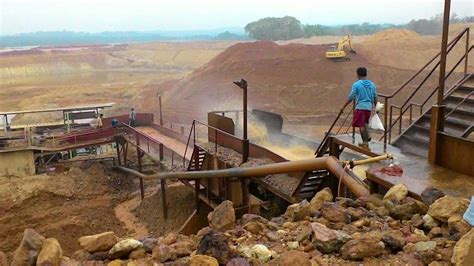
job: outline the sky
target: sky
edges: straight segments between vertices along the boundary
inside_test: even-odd
[[[91,32],[114,31],[151,31],[156,30],[167,31],[212,29],[230,27],[243,27],[248,23],[264,17],[281,17],[287,15],[296,17],[304,24],[322,24],[331,25],[368,22],[402,24],[412,19],[429,18],[443,11],[444,0],[331,0],[235,0],[231,1],[219,0],[173,0],[169,1],[155,0],[0,0],[0,34],[4,35],[40,31],[63,31],[61,30]],[[472,16],[474,11],[474,0],[452,0],[451,10],[461,16]]]

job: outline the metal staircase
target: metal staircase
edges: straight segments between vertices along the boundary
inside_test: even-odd
[[[197,171],[201,170],[207,153],[206,152],[205,150],[196,145],[195,145],[192,156],[187,169],[189,171]]]
[[[464,138],[468,137],[474,124],[474,86],[469,82],[474,81],[473,75],[468,75],[459,83],[454,86],[447,94],[444,99],[445,110],[444,131],[448,134],[457,137]],[[428,157],[428,151],[430,128],[431,110],[428,110],[404,131],[392,144],[398,147],[404,152],[414,154],[423,157]]]

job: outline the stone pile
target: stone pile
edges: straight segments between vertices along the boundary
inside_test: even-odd
[[[46,239],[31,229],[26,229],[22,240],[13,257],[13,265],[134,265],[290,265],[320,265],[353,263],[357,261],[362,261],[375,264],[430,265],[470,265],[469,249],[474,240],[474,229],[461,217],[468,207],[469,199],[447,196],[435,189],[429,189],[422,196],[423,202],[409,197],[406,185],[400,184],[391,188],[384,196],[372,195],[355,200],[346,198],[334,198],[332,192],[327,188],[317,193],[309,202],[305,200],[297,204],[290,205],[282,216],[269,219],[253,214],[244,214],[237,222],[231,201],[222,202],[208,217],[209,226],[200,230],[196,235],[188,236],[172,233],[157,238],[147,237],[140,239],[125,238],[121,239],[112,232],[108,232],[79,238],[80,249],[70,257],[65,257],[57,240],[52,238]],[[0,262],[4,259],[0,252]]]

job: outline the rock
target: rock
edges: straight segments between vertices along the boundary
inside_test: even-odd
[[[58,266],[61,264],[62,254],[63,256],[62,250],[59,243],[58,242],[55,238],[49,238],[44,241],[40,252],[39,252],[36,264],[39,265],[47,265]]]
[[[109,249],[111,248],[117,243],[118,239],[114,232],[109,231],[111,232],[105,232],[100,234],[85,236],[80,237],[78,240],[81,247],[83,249],[91,253],[110,250]]]
[[[455,239],[457,240],[463,236],[465,234],[471,230],[472,226],[460,216],[453,216],[448,219],[448,226],[450,235],[458,234],[457,235],[459,236]]]
[[[302,241],[310,238],[313,232],[311,226],[309,225],[305,226],[302,226],[301,228],[301,232],[299,233],[298,234],[295,239],[297,242],[301,242]]]
[[[129,255],[132,251],[143,247],[143,245],[140,241],[133,239],[125,239],[118,242],[110,249],[108,253],[109,257],[113,259],[125,257]]]
[[[194,255],[196,256],[192,256],[191,259],[190,266],[219,266],[219,265],[218,261],[214,258],[209,256],[203,255]]]
[[[323,225],[318,223],[312,223],[311,226],[314,234],[312,240],[312,242],[315,248],[324,253],[330,253],[339,250],[343,244],[351,239],[350,236],[343,232],[330,229]]]
[[[375,208],[374,211],[378,216],[383,217],[388,216],[390,214],[390,210],[383,206],[381,207]]]
[[[298,241],[290,241],[292,242],[287,242],[286,244],[288,248],[293,250],[298,249],[299,245]]]
[[[362,218],[352,223],[355,227],[359,228],[363,228],[361,227],[366,226],[370,224],[370,220],[368,218],[364,217],[365,218]]]
[[[267,224],[269,221],[263,217],[255,214],[245,214],[241,217],[240,222],[241,224],[245,224],[252,221],[258,222],[263,224]]]
[[[165,245],[158,245],[154,247],[152,253],[152,258],[162,263],[163,263],[170,260],[176,260],[177,256],[176,253],[174,253],[170,247]]]
[[[311,213],[310,204],[305,200],[304,200],[299,203],[290,205],[289,205],[284,215],[286,217],[290,220],[295,222],[298,221],[302,220],[306,217],[311,215]]]
[[[132,251],[129,255],[129,259],[136,260],[147,257],[146,256],[146,252],[145,248],[142,247]]]
[[[342,258],[350,260],[358,260],[369,257],[376,257],[382,255],[386,253],[385,246],[383,242],[378,240],[377,238],[365,235],[360,238],[351,240],[346,243],[341,247],[340,251]]]
[[[260,244],[255,244],[257,245],[252,246],[250,250],[252,257],[261,262],[267,262],[271,259],[272,255],[271,251],[264,245]]]
[[[433,204],[436,200],[445,196],[445,195],[441,190],[431,187],[429,187],[425,189],[421,194],[422,199],[425,204],[429,205]]]
[[[117,259],[115,260],[114,260],[108,263],[107,266],[122,266],[123,262],[122,260]]]
[[[382,240],[387,247],[394,253],[398,251],[402,250],[406,242],[405,241],[404,235],[399,231],[392,230],[394,231],[389,231],[384,233]]]
[[[400,202],[407,197],[408,193],[408,189],[407,186],[401,183],[400,183],[391,187],[387,192],[383,198],[383,200],[387,200],[391,201]]]
[[[165,238],[160,241],[160,244],[167,245],[168,245],[168,246],[177,242],[177,237],[175,233],[169,233]]]
[[[100,252],[97,252],[90,255],[89,260],[94,261],[103,261],[108,259],[108,251],[104,251]]]
[[[293,222],[285,222],[285,224],[284,222],[282,226],[284,230],[285,229],[288,229],[293,230],[297,228],[298,226],[298,224]]]
[[[434,228],[439,226],[439,222],[434,219],[434,218],[427,214],[425,215],[424,215],[422,219],[423,219],[424,224],[423,224],[425,228],[430,229]]]
[[[235,212],[233,207],[233,203],[230,201],[226,200],[220,204],[215,208],[213,212],[209,213],[208,217],[209,225],[212,228],[220,231],[224,231],[233,228],[235,223]]]
[[[6,256],[1,250],[0,252],[0,266],[8,266],[8,264]]]
[[[328,220],[335,223],[350,223],[350,216],[346,211],[345,209],[337,205],[336,203],[324,202],[322,207],[321,208],[321,212],[323,217]]]
[[[469,200],[464,198],[458,197],[448,196],[444,196],[444,197],[437,199],[434,203],[430,205],[428,212],[429,215],[438,220],[444,222],[448,221],[449,217],[456,216],[462,216],[466,210],[469,204]]]
[[[323,202],[329,202],[333,201],[333,195],[330,189],[330,188],[327,187],[322,190],[316,193],[314,197],[311,199],[310,203],[310,207],[311,213],[313,213],[318,211],[321,209]]]
[[[395,205],[394,208],[390,211],[390,215],[394,218],[400,220],[410,220],[413,215],[420,212],[420,209],[417,203],[413,201],[411,201],[406,203],[398,205]]]
[[[413,243],[421,242],[426,241],[430,240],[429,239],[424,233],[422,230],[415,229],[413,234],[411,234],[406,238],[406,242]]]
[[[91,254],[85,250],[77,250],[77,251],[73,253],[72,258],[73,260],[80,261],[86,261],[90,259]]]
[[[347,212],[350,216],[351,217],[351,221],[356,221],[360,219],[368,216],[369,215],[368,211],[362,208],[357,208],[349,207],[347,210]],[[341,206],[340,204],[339,206]]]
[[[61,259],[60,265],[63,266],[81,266],[81,262],[75,260],[67,257],[65,256],[64,255]]]
[[[414,248],[416,252],[421,252],[433,250],[436,248],[437,244],[435,241],[422,241],[415,243],[415,244]]]
[[[428,234],[428,238],[432,238],[441,237],[443,235],[442,230],[440,227],[433,227]]]
[[[290,251],[282,253],[278,258],[272,260],[267,264],[270,266],[282,266],[291,265],[306,266],[310,266],[312,265],[308,255],[306,253],[299,251]]]
[[[257,235],[263,233],[264,229],[266,228],[262,223],[254,221],[250,221],[244,225],[244,229],[252,233],[253,234]]]
[[[188,241],[181,241],[170,245],[170,247],[177,257],[181,257],[188,256],[192,253],[195,248],[195,245],[192,243]]]
[[[459,240],[454,247],[453,254],[451,258],[451,262],[456,265],[474,265],[474,228],[473,228]]]
[[[207,234],[208,233],[212,230],[211,228],[207,226],[208,227],[205,227],[199,230],[197,234],[195,235],[200,238]]]
[[[13,256],[12,265],[34,265],[37,259],[38,254],[44,242],[45,238],[32,229],[24,229],[23,237],[19,246],[15,251]]]
[[[151,253],[153,249],[157,244],[158,246],[158,239],[151,237],[147,236],[147,237],[142,238],[138,241],[142,242],[144,248],[146,252]]]
[[[356,200],[361,206],[365,206],[366,208],[370,210],[374,210],[376,208],[384,206],[384,203],[381,196],[377,194],[371,194],[371,195],[363,197],[361,197]]]
[[[225,264],[230,258],[232,254],[230,247],[229,247],[227,238],[222,234],[215,231],[212,231],[207,234],[201,239],[197,248],[196,254],[211,256],[211,257],[216,258],[219,264]]]
[[[246,259],[242,258],[234,258],[230,260],[226,265],[227,266],[250,266],[250,264]]]
[[[266,230],[264,233],[265,237],[267,237],[267,239],[273,242],[279,242],[281,238],[280,234],[277,232],[270,230]]]

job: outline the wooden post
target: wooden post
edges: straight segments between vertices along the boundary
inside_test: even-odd
[[[119,145],[120,145],[117,139],[115,143],[116,144],[116,148],[117,156],[118,164],[119,166],[122,165],[121,161],[121,157]]]
[[[159,146],[159,160],[162,161],[163,161],[164,157],[164,148],[162,143],[160,143]]]
[[[163,215],[166,220],[167,217],[167,209],[166,196],[165,191],[166,181],[165,179],[161,179],[160,184],[161,185],[162,199]]]
[[[429,152],[429,157],[428,155],[429,162],[433,163],[437,163],[439,158],[439,151],[437,143],[438,143],[438,132],[443,128],[444,120],[444,108],[446,107],[442,106],[434,105],[431,110],[431,125],[430,129]],[[441,117],[440,113],[443,114]]]

